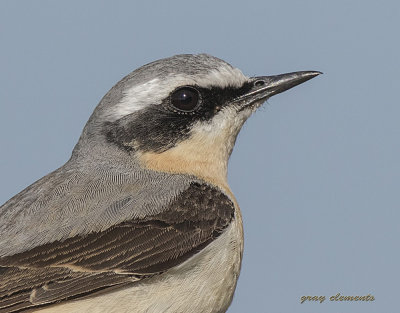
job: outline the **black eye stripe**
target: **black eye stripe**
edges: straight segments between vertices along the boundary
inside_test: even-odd
[[[199,106],[201,98],[200,99],[200,94],[198,90],[192,87],[186,86],[187,87],[182,87],[174,91],[170,96],[170,103],[173,108],[179,111],[184,112],[192,112]]]
[[[253,83],[247,83],[238,88],[231,87],[221,88],[217,87],[207,88],[196,86],[182,86],[172,91],[170,95],[163,100],[161,106],[157,105],[150,105],[142,110],[133,113],[113,122],[108,122],[104,124],[103,132],[108,142],[115,144],[120,148],[129,152],[136,149],[143,151],[161,152],[169,149],[173,147],[178,143],[188,138],[193,124],[197,122],[206,122],[212,119],[215,114],[225,106],[230,105],[232,100],[241,95],[251,90]],[[174,106],[171,102],[171,94],[183,88],[188,88],[192,91],[198,92],[199,101],[197,106],[190,111],[185,111]],[[183,97],[184,103],[187,97]]]
[[[183,86],[174,90],[164,102],[169,109],[169,110],[181,115],[195,115],[208,119],[213,111],[214,113],[216,107],[221,108],[228,104],[237,97],[251,90],[253,86],[251,82],[243,84],[241,87],[227,87],[223,88],[217,87],[206,88],[197,86]]]

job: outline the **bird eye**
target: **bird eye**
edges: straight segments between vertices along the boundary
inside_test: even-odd
[[[200,98],[199,93],[195,88],[189,87],[183,87],[176,90],[172,93],[170,97],[170,101],[173,107],[180,111],[186,112],[190,112],[196,109],[199,103]]]

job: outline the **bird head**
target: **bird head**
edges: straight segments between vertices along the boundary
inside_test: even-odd
[[[237,136],[241,128],[250,115],[270,97],[304,82],[321,73],[313,71],[304,71],[273,76],[247,77],[240,70],[217,58],[206,54],[198,55],[179,55],[153,62],[134,71],[119,82],[105,95],[93,113],[74,152],[78,154],[84,146],[88,148],[86,154],[100,153],[104,159],[113,154],[99,152],[99,146],[108,148],[103,151],[109,151],[110,146],[121,154],[128,155],[142,166],[152,170],[171,173],[191,174],[209,181],[221,183],[226,180],[228,160],[233,148]]]

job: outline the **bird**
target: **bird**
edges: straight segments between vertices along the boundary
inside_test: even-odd
[[[240,208],[227,182],[227,167],[238,133],[247,119],[269,98],[319,75],[319,71],[302,71],[270,76],[249,77],[225,61],[208,54],[181,54],[159,60],[140,67],[123,78],[106,93],[92,113],[68,161],[59,168],[40,179],[13,197],[0,207],[0,312],[70,312],[122,313],[197,312],[226,312],[232,301],[241,267],[243,252],[243,226]]]

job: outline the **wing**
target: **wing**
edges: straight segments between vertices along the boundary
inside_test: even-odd
[[[63,241],[51,242],[17,254],[0,258],[0,312],[16,312],[33,307],[94,294],[99,291],[118,287],[159,274],[183,262],[201,250],[221,234],[231,221],[234,215],[234,204],[221,192],[205,184],[191,183],[188,189],[178,195],[163,212],[140,219],[134,219],[112,226],[104,231],[71,237]]]

